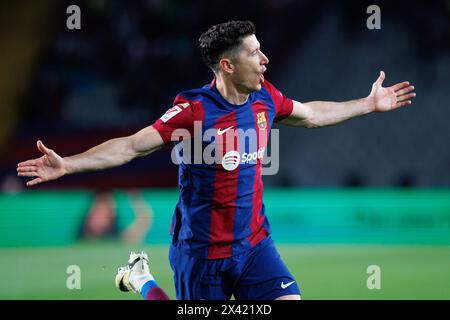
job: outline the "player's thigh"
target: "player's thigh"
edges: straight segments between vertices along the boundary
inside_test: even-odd
[[[300,296],[300,290],[296,281],[281,258],[272,241],[270,244],[262,248],[251,256],[246,263],[245,269],[234,292],[236,299],[243,300],[273,300],[282,297],[286,298],[296,296]]]
[[[214,260],[198,259],[181,252],[172,246],[169,255],[170,264],[174,273],[174,283],[178,300],[228,300],[231,296],[231,288],[228,288],[223,278],[218,270],[220,270],[222,260]]]

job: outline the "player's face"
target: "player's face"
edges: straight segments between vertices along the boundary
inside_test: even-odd
[[[244,38],[241,45],[236,58],[233,62],[235,68],[232,75],[232,79],[237,88],[243,92],[248,93],[255,91],[259,91],[264,80],[263,73],[267,70],[266,66],[269,62],[269,60],[260,49],[260,44],[255,35],[251,35]]]

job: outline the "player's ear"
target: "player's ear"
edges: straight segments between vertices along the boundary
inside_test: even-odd
[[[226,58],[221,58],[219,62],[219,68],[224,72],[228,74],[233,73],[235,67],[230,59]]]

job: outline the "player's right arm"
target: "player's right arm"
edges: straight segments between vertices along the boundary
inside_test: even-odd
[[[134,158],[150,154],[164,146],[164,142],[161,136],[153,126],[149,126],[132,135],[109,140],[90,149],[82,153],[67,157],[61,157],[54,151],[46,147],[41,141],[37,141],[37,147],[43,155],[39,158],[18,163],[17,170],[19,176],[36,178],[27,182],[27,186],[33,186],[43,182],[57,179],[65,175],[81,172],[102,170],[119,166],[129,162]]]

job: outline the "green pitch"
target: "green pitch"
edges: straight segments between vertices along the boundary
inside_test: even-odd
[[[280,253],[300,285],[304,299],[450,299],[450,246],[407,246],[343,245],[277,245]],[[168,246],[154,246],[134,247],[114,242],[110,243],[85,243],[66,247],[6,249],[0,249],[0,273],[2,277],[0,288],[0,299],[140,299],[139,295],[119,292],[114,286],[114,278],[117,267],[125,263],[131,250],[146,250],[150,257],[150,267],[158,282],[171,298],[175,298],[171,271],[168,261]],[[368,289],[366,283],[369,276],[366,272],[369,265],[378,265],[381,270],[381,289]],[[65,273],[70,265],[78,265],[81,271],[80,289],[69,290],[66,285],[67,279],[72,275]]]

